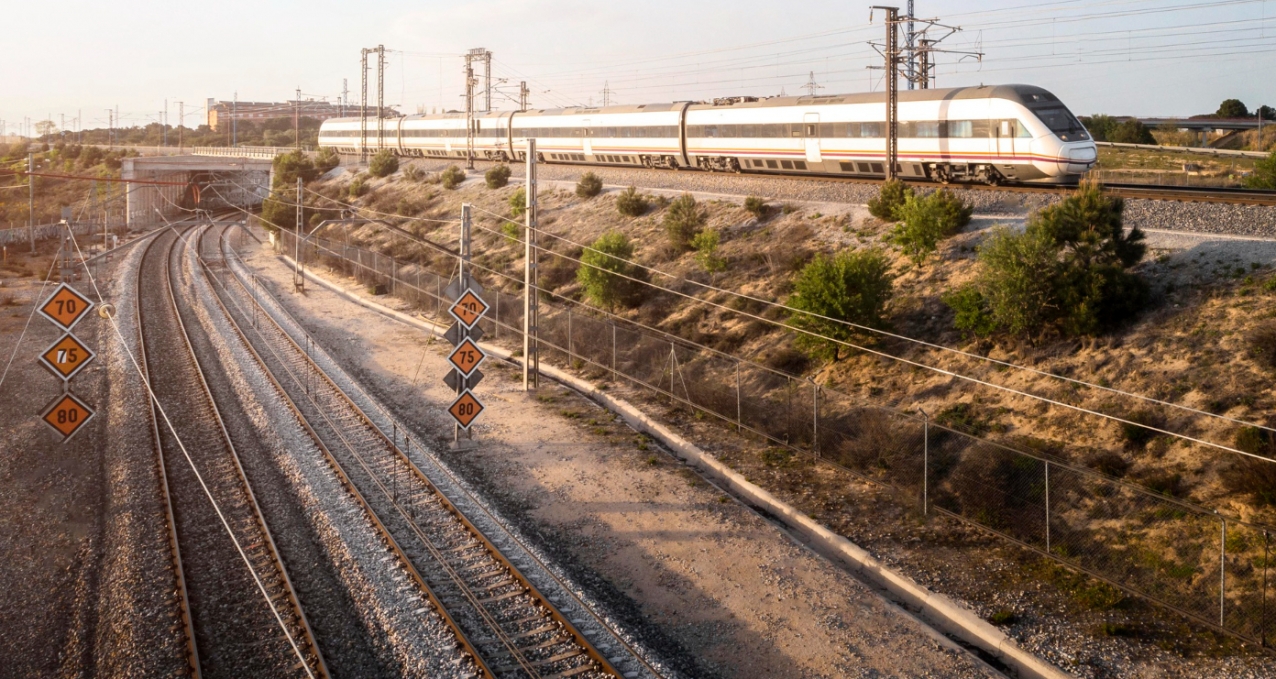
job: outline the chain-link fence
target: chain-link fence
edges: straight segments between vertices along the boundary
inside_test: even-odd
[[[1213,511],[1041,455],[940,425],[919,414],[874,405],[798,377],[663,332],[564,301],[540,305],[539,342],[541,359],[597,379],[626,380],[669,402],[711,416],[775,444],[811,454],[844,474],[886,486],[900,502],[922,514],[939,513],[989,530],[1028,549],[1089,574],[1123,590],[1165,605],[1209,626],[1265,645],[1269,634],[1271,529],[1223,517]],[[443,291],[454,274],[340,242],[314,237],[302,242],[301,258],[310,266],[323,265],[402,300],[443,323],[450,323]],[[483,297],[493,308],[481,323],[488,339],[522,345],[523,299],[490,287]],[[282,232],[282,251],[293,254],[295,245],[291,232]]]

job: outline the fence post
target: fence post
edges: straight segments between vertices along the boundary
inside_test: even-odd
[[[442,297],[441,292],[441,276],[435,273],[436,279],[436,309],[435,318],[438,319],[441,315],[441,301]]]
[[[1267,648],[1266,637],[1267,607],[1268,572],[1270,556],[1270,536],[1268,531],[1264,529],[1264,551],[1263,584],[1261,606],[1260,636],[1261,646]]]
[[[740,360],[737,358],[736,367],[735,383],[737,400],[737,431],[742,433],[742,402],[741,393]]]
[[[928,451],[928,446],[929,438],[928,434],[929,426],[929,417],[927,412],[919,408],[923,416],[923,515],[928,516],[928,480],[929,474]]]
[[[1049,463],[1047,459],[1045,462],[1045,528],[1046,548],[1047,554],[1051,551],[1050,518],[1049,478]]]
[[[1226,517],[1220,516],[1221,523],[1220,546],[1220,585],[1219,618],[1219,626],[1224,628],[1225,622],[1225,584],[1226,580],[1225,575],[1226,541]]]
[[[612,359],[611,364],[613,375],[613,381],[618,381],[618,374],[616,369],[617,357],[617,328],[614,322],[610,322],[612,330]]]
[[[818,411],[819,403],[818,399],[819,385],[811,379],[813,390],[813,440],[812,444],[817,460],[820,456],[818,421]]]
[[[568,353],[569,367],[574,358],[573,325],[572,318],[573,320],[572,307],[568,304],[566,311],[567,311],[568,347]]]

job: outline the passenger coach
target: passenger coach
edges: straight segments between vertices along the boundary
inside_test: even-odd
[[[474,157],[499,161],[523,160],[526,138],[536,138],[539,162],[616,165],[755,173],[810,174],[879,177],[885,174],[886,127],[884,93],[768,98],[737,97],[713,102],[561,109],[487,114],[475,117]],[[1096,147],[1085,129],[1054,94],[1026,84],[900,92],[897,175],[934,181],[1027,182],[1075,182],[1097,161]],[[464,114],[450,113],[437,116],[413,116],[383,120],[383,136],[376,135],[376,120],[369,120],[368,149],[388,148],[404,156],[466,158],[467,144]],[[319,145],[357,154],[361,141],[359,119],[326,120],[320,130]]]

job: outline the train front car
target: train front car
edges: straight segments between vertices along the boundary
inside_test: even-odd
[[[906,178],[940,181],[1017,182],[1074,182],[1096,162],[1095,145],[1069,111],[1052,94],[1033,86],[1014,85],[900,92],[897,175]],[[686,112],[686,147],[691,165],[707,170],[882,177],[885,170],[886,129],[884,93],[758,99],[743,97],[693,105]]]
[[[524,140],[529,137],[536,138],[539,159],[548,162],[587,164],[631,165],[666,168],[678,168],[686,165],[682,151],[680,129],[681,115],[687,104],[646,104],[648,105],[538,110],[516,113],[512,125],[512,145],[519,158],[523,158]]]

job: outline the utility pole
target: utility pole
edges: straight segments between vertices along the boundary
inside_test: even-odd
[[[178,131],[179,141],[179,153],[183,147],[184,137],[184,101],[179,101],[177,102],[179,109],[179,127]]]
[[[233,101],[231,118],[232,126],[232,147],[237,146],[237,91],[235,91]]]
[[[470,50],[465,56],[464,74],[465,78],[466,147],[467,169],[474,169],[474,129],[475,125],[474,116],[474,95],[475,81],[473,67],[473,60],[484,52],[483,48],[476,48]]]
[[[34,166],[33,153],[28,153],[28,173],[29,195],[29,227],[30,251],[33,255],[36,251],[34,233],[34,220],[35,216],[34,209],[34,184],[35,180],[34,173]]]
[[[491,51],[485,51],[484,55],[485,73],[484,77],[485,81],[485,112],[490,113],[492,109],[491,100],[492,87],[491,72]]]
[[[898,67],[900,60],[900,54],[898,46],[898,7],[875,6],[871,9],[885,10],[886,16],[886,42],[880,51],[885,59],[886,101],[886,156],[885,181],[891,181],[897,179],[898,135]]]
[[[168,102],[166,98],[164,101],[163,126],[163,144],[166,148],[168,145],[167,137],[168,131]]]
[[[378,54],[377,81],[378,94],[377,103],[378,150],[384,149],[384,79],[385,57],[385,49],[383,45],[378,45],[376,49]]]
[[[609,82],[605,80],[604,89],[602,92],[603,96],[603,106],[605,107],[610,105],[610,95]]]
[[[346,105],[348,98],[348,80],[343,77],[343,86],[340,107],[340,116],[344,118]]]
[[[520,81],[520,111],[527,111],[529,108],[529,92],[527,86],[526,81]]]
[[[114,114],[112,109],[108,109],[108,149],[113,148],[113,134],[114,120],[113,116]]]
[[[808,83],[806,83],[803,87],[808,90],[809,96],[815,96],[818,89],[823,89],[822,85],[817,84],[814,78],[813,71],[810,70]]]
[[[930,56],[930,49],[931,41],[926,39],[920,40],[917,55],[919,66],[918,70],[915,76],[920,89],[930,89],[930,73],[931,69]],[[913,84],[910,81],[910,90]]]
[[[538,387],[539,365],[538,342],[538,284],[537,201],[537,166],[536,139],[527,138],[525,196],[525,248],[523,374],[524,391],[529,391]]]
[[[914,8],[914,0],[907,0],[907,19],[908,19],[906,36],[908,57],[907,62],[907,90],[913,90],[916,79],[916,70],[917,54],[915,50],[915,36],[916,38],[914,19],[915,15]],[[926,89],[924,84],[921,89]]]
[[[296,95],[294,103],[294,136],[295,146],[299,151],[300,147],[299,122],[299,109],[301,98],[301,91],[299,87],[296,90]]]
[[[367,57],[370,50],[364,47],[361,51],[361,96],[360,119],[360,152],[361,164],[367,164],[367,131],[368,79],[368,66]]]

